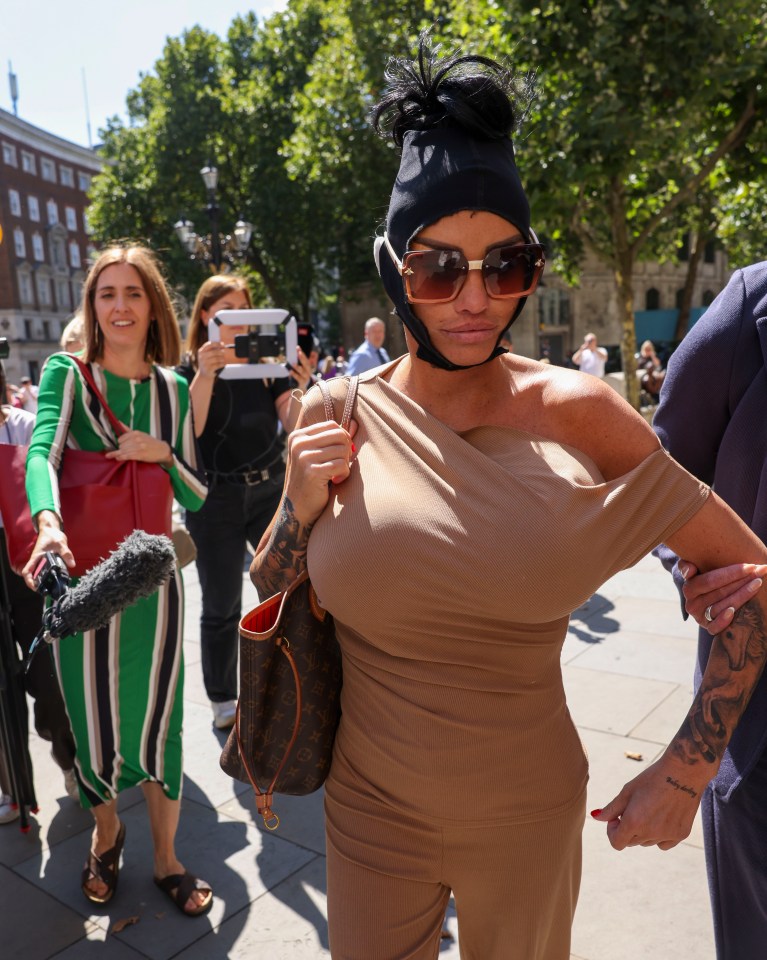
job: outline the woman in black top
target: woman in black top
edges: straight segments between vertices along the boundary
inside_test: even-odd
[[[243,561],[247,542],[256,546],[278,506],[284,481],[283,445],[279,425],[289,432],[290,390],[296,386],[306,387],[312,380],[308,361],[299,349],[293,376],[271,380],[251,379],[222,379],[217,375],[226,364],[248,361],[236,358],[231,348],[235,335],[247,332],[245,327],[221,325],[221,342],[208,341],[207,322],[221,311],[253,308],[246,280],[233,274],[208,277],[198,292],[189,326],[186,359],[177,370],[189,380],[197,436],[210,490],[201,511],[187,514],[186,523],[197,548],[197,565],[202,592],[201,641],[203,677],[217,729],[225,729],[234,723],[237,689],[238,624],[241,611]]]

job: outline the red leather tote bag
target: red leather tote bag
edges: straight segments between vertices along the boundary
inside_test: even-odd
[[[104,452],[65,449],[59,474],[59,483],[63,528],[76,562],[72,575],[81,576],[112,552],[118,544],[136,528],[148,533],[171,535],[171,514],[173,495],[169,474],[157,464],[138,461],[115,461],[106,457]],[[25,466],[27,447],[0,444],[0,511],[3,517],[10,561],[13,568],[19,570],[27,563],[36,539],[25,490]],[[113,414],[97,387],[87,366],[77,358],[73,358],[99,401],[117,436],[127,431]]]

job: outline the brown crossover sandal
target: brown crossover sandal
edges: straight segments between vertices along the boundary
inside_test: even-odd
[[[82,872],[81,887],[85,896],[90,902],[101,905],[105,904],[111,900],[116,890],[119,877],[119,862],[124,843],[126,830],[123,822],[121,824],[113,847],[98,856],[91,850],[89,853],[88,860]],[[106,885],[108,889],[103,895],[98,895],[89,890],[87,886],[92,880],[97,880]]]
[[[187,871],[183,874],[173,874],[161,879],[156,877],[154,879],[155,884],[166,894],[184,915],[192,917],[204,914],[211,908],[213,900],[213,893],[211,888],[203,881]],[[196,909],[188,910],[184,908],[192,893],[197,890],[208,895]]]

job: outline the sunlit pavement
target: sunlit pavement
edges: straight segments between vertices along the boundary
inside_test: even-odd
[[[185,569],[186,593],[185,782],[178,850],[182,863],[214,886],[216,898],[210,914],[193,920],[182,916],[152,882],[151,841],[140,789],[120,795],[120,814],[128,829],[117,894],[104,909],[94,909],[80,892],[80,874],[89,844],[92,818],[65,795],[63,780],[43,741],[32,738],[39,811],[28,834],[22,835],[15,824],[0,826],[0,954],[4,960],[89,960],[100,955],[113,960],[165,960],[180,956],[190,960],[327,958],[325,870],[321,793],[307,798],[278,798],[281,827],[272,834],[259,825],[250,789],[225,777],[217,762],[225,736],[215,731],[201,681],[198,628],[200,595],[194,566]],[[605,805],[626,781],[655,759],[678,728],[689,706],[695,653],[695,626],[683,622],[672,581],[652,557],[614,578],[574,615],[562,657],[570,708],[591,760],[588,809]],[[697,824],[690,838],[671,852],[637,848],[616,854],[606,841],[605,827],[590,820],[585,824],[583,881],[573,935],[572,957],[578,960],[667,960],[683,953],[701,960],[714,957],[700,828]],[[446,923],[457,940],[443,944],[441,960],[459,958],[457,924],[452,902]],[[256,602],[254,591],[244,576],[246,605]]]

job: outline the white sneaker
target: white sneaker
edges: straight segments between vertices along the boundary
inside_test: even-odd
[[[0,824],[9,823],[19,818],[19,811],[17,807],[13,805],[12,797],[4,794],[0,794]]]
[[[67,796],[79,804],[80,802],[80,797],[78,785],[74,769],[63,770],[64,783]]]
[[[222,730],[231,728],[235,722],[236,716],[237,700],[220,702],[211,702],[214,718],[213,723],[216,728]]]

